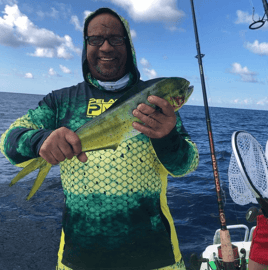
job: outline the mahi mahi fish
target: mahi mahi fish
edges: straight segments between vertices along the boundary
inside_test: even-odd
[[[140,132],[133,128],[132,124],[134,121],[142,123],[139,119],[133,116],[132,112],[139,104],[144,103],[158,110],[161,109],[147,101],[148,96],[153,95],[157,96],[166,100],[173,106],[174,111],[179,110],[188,99],[193,91],[193,86],[188,86],[191,84],[186,79],[177,77],[170,77],[168,78],[159,78],[139,83],[126,92],[123,96],[116,101],[110,108],[100,115],[87,122],[75,131],[81,142],[83,152],[95,151],[109,149],[116,150],[119,144],[124,141],[139,134]],[[14,178],[8,186],[11,186],[30,173],[38,169],[40,170],[32,188],[27,198],[28,201],[38,190],[50,170],[52,165],[45,161],[42,157],[38,157],[27,162],[25,166]]]

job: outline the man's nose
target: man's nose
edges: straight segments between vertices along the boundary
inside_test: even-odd
[[[114,47],[113,46],[109,44],[108,40],[105,40],[101,47],[100,46],[100,50],[106,51],[110,51],[114,50]]]

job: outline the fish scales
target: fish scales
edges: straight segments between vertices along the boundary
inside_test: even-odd
[[[148,96],[155,95],[169,101],[169,97],[181,95],[187,90],[188,90],[189,82],[182,78],[158,78],[146,82],[146,84],[139,88],[139,84],[130,90],[124,95],[112,106],[106,111],[99,116],[88,122],[78,129],[76,132],[81,141],[82,147],[82,151],[91,151],[109,149],[115,150],[120,143],[140,133],[131,126],[134,121],[142,123],[138,118],[134,117],[132,113],[134,109],[136,109],[139,104],[144,103],[152,107],[156,106],[147,101]],[[124,106],[121,106],[123,102]]]
[[[159,78],[140,83],[129,90],[110,107],[110,108],[100,115],[89,121],[75,131],[81,142],[83,152],[111,149],[115,150],[121,142],[139,134],[140,132],[133,128],[132,124],[134,121],[142,123],[139,119],[133,116],[132,112],[139,104],[144,103],[158,110],[157,106],[152,104],[147,101],[148,96],[153,95],[157,96],[166,100],[172,105],[175,111],[179,110],[188,99],[193,91],[193,87],[188,85],[191,84],[186,79],[177,77],[172,77],[170,78]],[[52,165],[46,162],[43,158],[39,157],[28,162],[26,167],[21,170],[10,183],[11,186],[33,171],[39,168],[39,173],[27,198],[28,201],[37,191],[42,184]]]

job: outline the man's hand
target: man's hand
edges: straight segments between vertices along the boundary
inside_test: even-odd
[[[49,163],[55,165],[62,161],[64,161],[66,158],[71,159],[75,156],[82,162],[86,162],[87,158],[86,154],[82,151],[81,143],[79,137],[72,131],[64,127],[61,127],[50,134],[44,142],[40,148],[39,155]]]
[[[151,138],[157,138],[159,139],[164,137],[169,134],[176,124],[176,116],[173,108],[170,103],[163,99],[156,96],[148,96],[148,100],[149,102],[156,105],[161,108],[161,111],[158,111],[151,107],[143,103],[138,106],[133,112],[133,115],[142,121],[145,125],[135,122],[132,124],[134,128],[147,136]],[[153,99],[151,101],[150,97]]]

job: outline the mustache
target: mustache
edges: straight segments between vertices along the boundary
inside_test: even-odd
[[[107,54],[105,55],[101,55],[96,58],[117,58],[116,55],[112,54]]]

